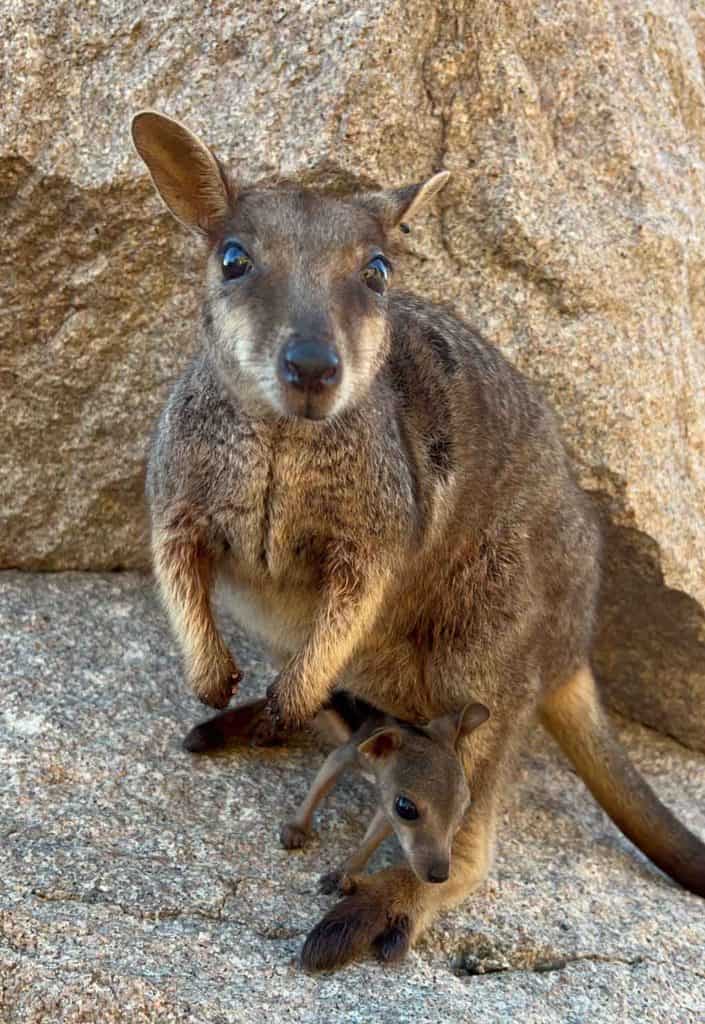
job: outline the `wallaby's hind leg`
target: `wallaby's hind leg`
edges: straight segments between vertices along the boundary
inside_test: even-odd
[[[202,753],[220,749],[234,743],[249,744],[261,715],[266,705],[266,698],[260,698],[236,706],[210,718],[193,727],[187,734],[183,741],[183,748],[192,753]]]
[[[680,823],[660,801],[651,788],[634,767],[615,736],[598,694],[593,674],[588,666],[583,666],[560,687],[544,699],[541,709],[542,721],[574,764],[589,789],[623,833],[643,851],[656,865],[690,891],[705,897],[705,845]]]
[[[339,869],[335,869],[321,876],[319,885],[322,892],[328,894],[338,891],[344,893],[352,893],[358,885],[351,877],[365,866],[372,854],[386,837],[394,831],[382,809],[378,809],[372,818],[360,845],[347,859]]]
[[[251,745],[253,740],[258,739],[258,726],[267,704],[265,697],[237,705],[194,726],[183,740],[183,748],[192,753],[202,753],[221,749],[229,745]],[[312,723],[322,738],[330,744],[341,745],[347,743],[353,731],[333,708],[324,708]],[[271,746],[284,741],[287,737],[274,736]]]
[[[202,753],[223,748],[229,745],[250,745],[257,736],[258,725],[266,707],[266,698],[261,698],[238,705],[202,722],[192,728],[183,740],[184,749],[194,753]],[[352,734],[353,730],[338,710],[337,703],[321,710],[312,723],[321,737],[330,745],[340,746],[348,742]],[[274,736],[273,744],[285,741],[286,737]],[[361,723],[362,719],[353,726],[356,730]]]
[[[297,849],[302,847],[310,834],[315,809],[333,787],[346,767],[357,759],[357,747],[353,744],[348,744],[331,752],[319,770],[305,798],[291,819],[283,825],[280,834],[281,843],[287,849]]]
[[[463,753],[473,796],[472,808],[456,836],[453,847],[450,878],[445,884],[422,883],[408,866],[400,866],[357,878],[355,891],[333,907],[307,937],[301,955],[302,966],[309,971],[334,970],[371,949],[381,961],[400,960],[437,913],[458,903],[480,886],[487,876],[493,859],[496,824],[503,782],[511,766],[518,740],[526,727],[531,704],[526,700],[523,707],[508,709],[506,717],[494,713]]]

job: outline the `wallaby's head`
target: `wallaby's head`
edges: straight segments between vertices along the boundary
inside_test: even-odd
[[[489,717],[489,710],[481,703],[468,704],[461,712],[435,719],[422,729],[401,725],[381,728],[360,744],[358,748],[373,772],[377,783],[380,805],[387,815],[414,872],[424,882],[444,883],[449,877],[453,839],[470,805],[471,795],[460,752],[461,741]]]
[[[424,182],[393,190],[362,193],[345,198],[292,186],[239,187],[208,147],[181,124],[153,111],[137,113],[132,124],[133,141],[167,207],[178,220],[205,238],[208,245],[204,325],[211,352],[224,384],[245,404],[271,414],[324,420],[356,402],[367,392],[386,356],[389,344],[386,294],[393,271],[389,255],[391,231],[414,216],[446,183],[448,172],[440,172]]]

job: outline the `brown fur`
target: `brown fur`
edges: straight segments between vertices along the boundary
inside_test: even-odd
[[[304,949],[303,962],[309,969],[336,966],[374,945],[383,957],[402,954],[440,907],[455,903],[483,881],[491,862],[498,806],[503,785],[525,731],[539,709],[617,823],[683,885],[705,894],[705,848],[652,796],[616,745],[594,690],[588,665],[598,587],[600,539],[592,507],[573,479],[554,416],[539,393],[496,349],[443,307],[391,290],[374,293],[362,275],[375,253],[391,254],[395,226],[418,207],[424,185],[369,196],[330,196],[289,186],[238,190],[206,153],[193,156],[194,137],[186,132],[180,158],[173,125],[152,114],[140,126],[141,149],[160,188],[161,130],[169,139],[167,204],[199,232],[207,221],[208,251],[200,352],[176,386],[163,413],[150,461],[148,481],[158,571],[165,601],[184,643],[187,671],[199,696],[220,708],[232,690],[231,667],[222,656],[204,594],[216,576],[228,584],[237,621],[260,636],[282,667],[264,705],[226,712],[218,728],[268,743],[296,728],[323,708],[336,682],[384,712],[413,723],[460,709],[471,698],[484,702],[492,716],[464,755],[475,795],[472,810],[456,838],[451,879],[443,885],[423,885],[406,866],[372,876],[315,928]],[[281,356],[291,338],[310,338],[341,357],[336,386],[303,396],[279,372]],[[254,271],[240,281],[223,281],[222,248],[233,237],[246,248]],[[210,169],[210,184],[194,183],[193,165]],[[227,203],[226,213],[213,219],[213,194]]]

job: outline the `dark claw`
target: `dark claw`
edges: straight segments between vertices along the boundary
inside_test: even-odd
[[[219,697],[207,697],[200,695],[198,697],[199,702],[205,706],[211,708],[218,710],[221,710],[227,707],[230,701],[230,693],[225,698]]]
[[[200,702],[207,706],[219,709],[225,708],[237,691],[242,678],[242,674],[238,669],[234,669],[234,671],[224,678],[221,682],[217,690],[197,695]]]
[[[321,893],[328,895],[340,892],[341,872],[334,870],[320,876],[319,881],[319,889]]]

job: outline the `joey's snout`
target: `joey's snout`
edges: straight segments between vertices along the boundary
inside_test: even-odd
[[[431,883],[442,883],[448,880],[450,872],[450,863],[448,859],[434,861],[429,867],[427,873],[427,881]]]
[[[313,419],[323,418],[330,413],[342,374],[341,359],[334,345],[330,341],[293,335],[282,347],[278,361],[278,375],[289,411],[293,414]]]

